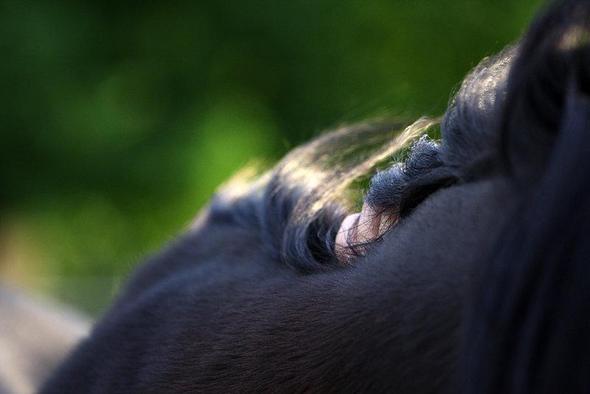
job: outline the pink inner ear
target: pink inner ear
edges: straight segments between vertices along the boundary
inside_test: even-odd
[[[377,239],[381,236],[397,221],[397,217],[393,217],[387,214],[377,212],[367,204],[365,202],[360,213],[351,214],[344,219],[337,234],[335,242],[335,251],[336,255],[341,262],[346,263],[354,256],[351,246],[359,245],[362,254],[362,245],[369,243]]]
[[[356,213],[347,216],[342,222],[337,234],[336,239],[336,248],[342,247],[346,247],[350,244],[355,243],[355,235],[353,230],[356,226],[360,216],[360,213]]]

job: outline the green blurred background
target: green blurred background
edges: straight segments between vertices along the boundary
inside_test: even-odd
[[[1,132],[0,239],[0,279],[55,296],[92,314],[100,313],[132,267],[183,229],[219,183],[253,158],[272,163],[291,148],[330,127],[383,114],[409,117],[441,114],[458,82],[479,60],[518,38],[541,1],[485,0],[325,0],[71,1],[0,1],[0,128]]]

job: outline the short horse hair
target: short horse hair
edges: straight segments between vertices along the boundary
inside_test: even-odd
[[[345,127],[320,137],[288,154],[276,167],[252,181],[237,180],[222,188],[189,231],[139,268],[106,315],[45,386],[43,393],[91,392],[271,392],[521,393],[590,392],[590,340],[588,318],[590,311],[590,243],[585,239],[590,232],[590,182],[585,178],[590,169],[590,0],[561,0],[547,7],[520,42],[481,62],[466,78],[440,121],[425,117],[413,123],[380,121]],[[351,186],[370,178],[365,200],[374,210],[401,218],[379,238],[360,246],[351,260],[341,262],[334,253],[337,230],[347,214],[352,213]],[[442,142],[428,138],[427,133],[439,125]]]

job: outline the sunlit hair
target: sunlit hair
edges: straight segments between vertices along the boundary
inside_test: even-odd
[[[292,151],[270,172],[250,183],[242,178],[235,179],[224,186],[213,200],[211,214],[217,216],[232,215],[226,219],[245,225],[256,224],[262,240],[273,256],[300,272],[307,273],[333,268],[340,265],[334,254],[334,242],[338,228],[345,216],[350,213],[353,205],[350,188],[353,183],[373,172],[376,167],[402,151],[437,123],[438,119],[422,118],[406,127],[400,122],[376,122],[344,127],[323,135],[307,144]],[[231,205],[233,209],[225,209]]]
[[[424,117],[411,124],[393,121],[379,121],[344,127],[323,135],[291,152],[270,172],[263,175],[253,182],[237,179],[223,187],[213,201],[211,214],[251,228],[255,224],[262,242],[271,255],[301,273],[309,273],[336,268],[342,265],[335,256],[334,247],[336,234],[344,217],[352,212],[354,190],[360,180],[371,178],[365,201],[377,211],[394,214],[402,218],[424,199],[439,189],[464,181],[487,169],[486,165],[493,161],[497,143],[493,121],[499,105],[503,101],[506,77],[515,49],[511,48],[494,57],[484,59],[465,80],[450,104],[443,119]],[[441,144],[425,135],[439,125],[445,142]],[[350,253],[355,256],[365,249],[350,245]],[[405,151],[405,160],[398,161]]]

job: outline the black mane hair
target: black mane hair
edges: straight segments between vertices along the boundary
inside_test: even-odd
[[[321,272],[341,267],[334,253],[334,242],[339,225],[347,214],[351,212],[351,199],[346,190],[356,181],[365,177],[378,165],[396,155],[413,141],[439,122],[435,119],[423,118],[411,124],[391,121],[379,121],[340,128],[294,150],[269,172],[250,184],[246,183],[240,178],[231,182],[214,197],[209,212],[212,218],[225,218],[237,225],[257,229],[263,243],[272,257],[300,273],[306,274]],[[439,145],[423,138],[413,145],[407,164],[399,175],[386,171],[373,179],[369,200],[379,204],[378,197],[386,193],[391,198],[397,198],[392,193],[392,187],[397,187],[401,195],[409,189],[409,178],[413,179],[440,166],[438,160]],[[383,187],[388,190],[377,191]]]
[[[501,152],[505,169],[512,174],[513,184],[526,195],[518,212],[497,243],[496,251],[485,266],[469,310],[463,350],[464,393],[590,393],[590,318],[590,244],[587,238],[590,233],[590,183],[588,177],[590,168],[590,1],[567,1],[554,2],[534,24],[522,43],[509,78],[506,101],[500,118]]]
[[[320,272],[340,267],[334,252],[334,241],[338,227],[350,209],[350,200],[342,197],[355,181],[368,175],[380,164],[397,157],[410,144],[408,155],[402,162],[395,162],[372,177],[364,200],[376,210],[405,217],[422,201],[437,190],[457,183],[468,182],[498,169],[494,161],[498,153],[498,134],[495,123],[505,92],[506,77],[516,48],[510,47],[499,54],[485,59],[469,74],[452,100],[442,122],[434,118],[423,118],[409,125],[399,122],[375,122],[345,127],[327,134],[291,152],[271,171],[252,184],[246,184],[239,178],[220,191],[211,204],[211,214],[221,217],[229,214],[235,223],[251,228],[258,228],[269,253],[300,273]],[[443,143],[436,142],[425,134],[436,125],[440,126]]]
[[[379,164],[398,155],[408,144],[412,143],[406,159],[399,163],[395,162],[372,177],[364,200],[378,212],[386,212],[403,217],[430,195],[440,189],[458,183],[471,181],[498,170],[499,136],[496,124],[504,97],[507,75],[517,48],[511,46],[495,56],[484,59],[465,79],[440,124],[438,119],[424,118],[405,126],[399,122],[376,122],[341,128],[297,149],[288,155],[256,184],[256,193],[249,186],[246,206],[241,209],[225,209],[226,194],[234,196],[244,184],[231,184],[213,200],[212,212],[231,212],[236,221],[248,227],[258,227],[271,254],[300,273],[320,272],[340,266],[334,252],[334,239],[339,225],[350,209],[350,202],[341,197],[356,179],[367,176]],[[440,125],[443,143],[434,141],[424,134],[431,128]],[[350,245],[353,254],[355,245]]]

